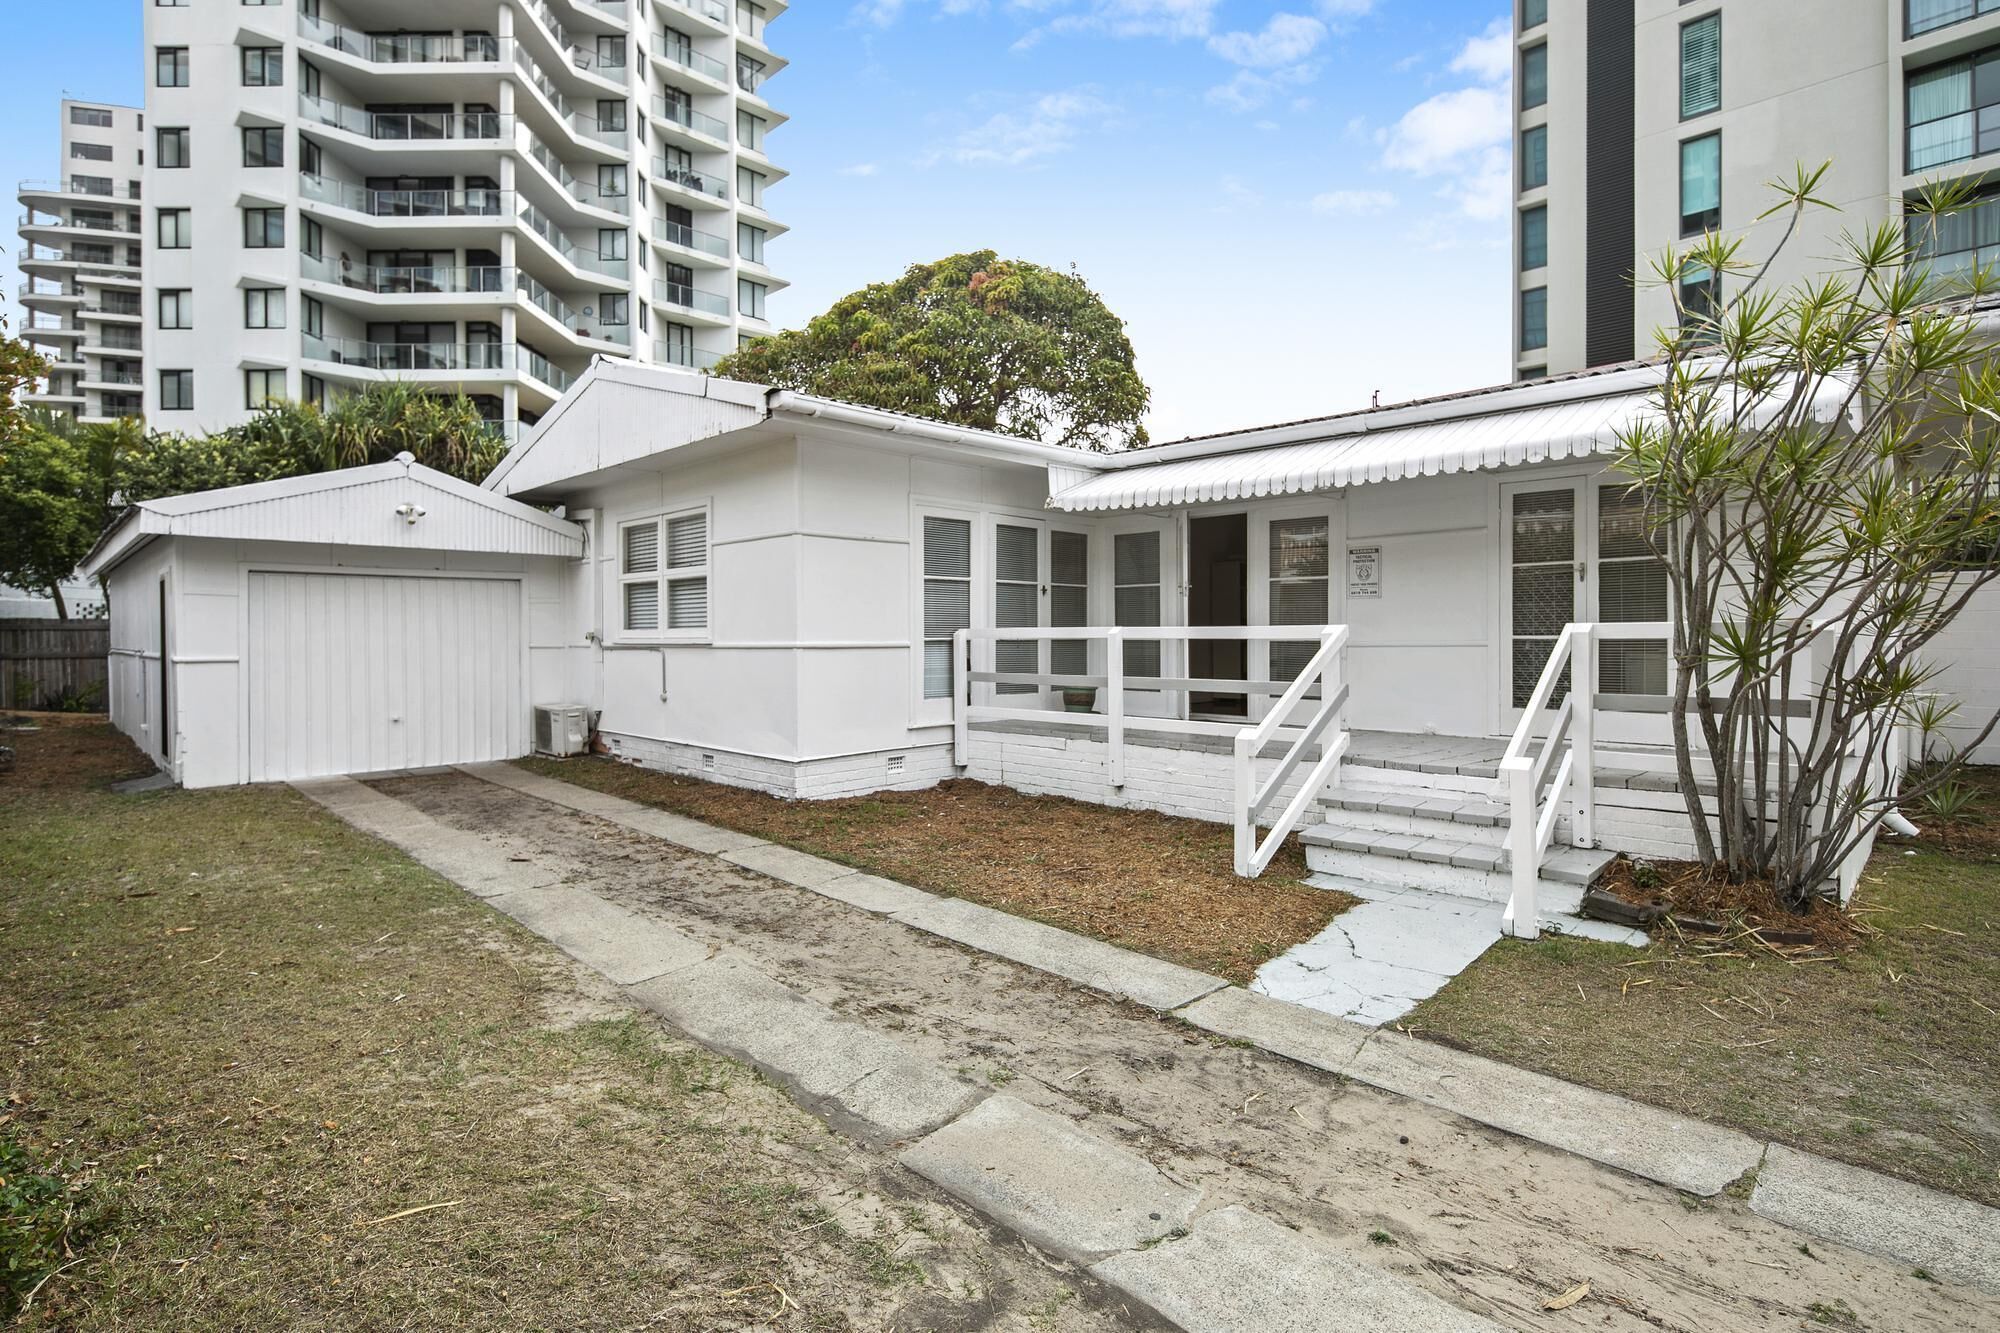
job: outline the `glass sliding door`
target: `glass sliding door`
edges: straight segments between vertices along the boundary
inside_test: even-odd
[[[1503,575],[1508,585],[1502,602],[1505,646],[1503,652],[1504,692],[1502,716],[1503,729],[1512,730],[1532,695],[1564,626],[1579,619],[1586,570],[1579,544],[1579,524],[1585,493],[1581,481],[1514,484],[1502,488]],[[1567,688],[1566,675],[1548,701],[1550,709],[1560,704]]]

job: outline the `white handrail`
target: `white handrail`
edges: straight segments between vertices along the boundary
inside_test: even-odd
[[[1507,841],[1513,889],[1502,919],[1503,931],[1514,937],[1532,939],[1540,934],[1536,896],[1544,853],[1551,844],[1558,816],[1566,803],[1571,813],[1571,844],[1587,848],[1594,844],[1594,711],[1595,625],[1571,622],[1559,636],[1499,765],[1510,820]],[[1570,675],[1570,687],[1538,755],[1528,755],[1537,724],[1566,669]],[[1540,791],[1554,766],[1545,804]]]
[[[975,685],[1017,684],[1048,688],[1094,688],[1103,691],[1103,713],[1063,713],[1065,723],[1101,728],[1105,732],[1107,781],[1114,789],[1125,784],[1126,691],[1237,693],[1277,697],[1255,726],[1148,716],[1141,719],[1146,730],[1231,739],[1235,753],[1234,815],[1236,872],[1250,878],[1262,873],[1304,813],[1332,781],[1350,742],[1346,727],[1336,725],[1344,715],[1347,694],[1340,667],[1349,633],[1346,626],[1134,626],[1090,627],[969,628],[956,631],[952,639],[954,763],[968,765],[971,722],[1017,720],[1032,711],[974,704]],[[1317,639],[1320,645],[1308,664],[1289,682],[1128,675],[1123,650],[1128,638],[1146,642],[1238,641],[1289,642]],[[968,666],[973,643],[1103,641],[1106,655],[1101,673],[1004,672]],[[1258,835],[1265,813],[1313,744],[1320,744],[1321,754],[1260,841]],[[1256,759],[1273,740],[1286,740],[1287,750],[1261,785],[1255,778]],[[1317,704],[1310,719],[1300,724],[1292,715],[1309,701]]]

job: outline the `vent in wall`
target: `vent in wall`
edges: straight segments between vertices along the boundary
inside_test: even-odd
[[[891,776],[900,775],[904,773],[906,765],[906,756],[897,755],[887,758],[887,773]]]
[[[716,767],[716,762],[715,755],[711,753],[703,753],[701,756],[701,768],[703,772],[714,772]]]

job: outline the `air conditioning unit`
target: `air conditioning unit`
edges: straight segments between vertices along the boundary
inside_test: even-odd
[[[539,756],[568,757],[587,753],[591,731],[590,710],[578,705],[536,706],[532,711],[533,750]]]

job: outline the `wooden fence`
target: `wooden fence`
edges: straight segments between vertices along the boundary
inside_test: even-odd
[[[106,621],[64,621],[45,619],[0,619],[0,708],[51,709],[65,706],[99,712],[107,708],[109,631]]]

